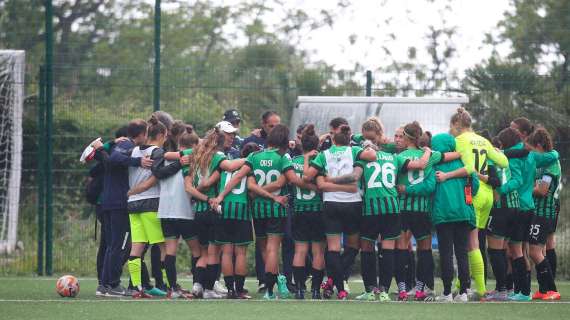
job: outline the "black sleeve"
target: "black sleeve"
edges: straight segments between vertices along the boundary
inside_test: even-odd
[[[102,176],[104,173],[104,167],[103,163],[99,162],[94,166],[89,169],[89,176],[92,178],[99,177],[97,176]]]
[[[164,179],[169,177],[177,173],[182,167],[179,161],[176,161],[168,165],[165,165],[165,161],[164,156],[165,153],[163,149],[158,148],[153,151],[151,155],[151,159],[153,160],[153,164],[151,168],[152,173],[156,178],[160,179]]]
[[[501,180],[498,175],[497,172],[496,167],[493,165],[489,165],[488,168],[488,184],[494,189],[501,187]]]
[[[510,159],[517,158],[523,158],[527,156],[528,156],[529,152],[528,150],[522,149],[517,149],[513,150],[508,150],[504,151],[505,156]]]
[[[109,153],[102,148],[101,148],[97,150],[96,151],[94,158],[97,162],[101,163],[105,166],[103,167],[107,167],[107,162],[109,157]]]
[[[408,171],[408,166],[410,162],[410,159],[406,159],[402,167],[401,168],[400,172],[403,173],[409,172]]]

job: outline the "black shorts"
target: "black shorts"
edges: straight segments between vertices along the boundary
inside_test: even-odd
[[[163,233],[165,239],[169,240],[178,239],[181,237],[185,240],[190,240],[194,239],[198,237],[197,229],[194,220],[184,219],[172,219],[166,218],[164,219],[160,219]]]
[[[195,225],[197,232],[199,241],[201,246],[205,246],[211,243],[215,243],[216,237],[216,233],[217,225],[220,220],[219,215],[213,211],[206,211],[208,212],[197,213],[195,216]]]
[[[321,242],[325,240],[325,227],[324,223],[323,214],[321,211],[315,211],[309,212],[296,213],[293,215],[292,228],[292,234],[294,241],[299,242]]]
[[[217,229],[215,233],[216,239],[216,243],[221,245],[226,244],[243,245],[247,245],[253,242],[253,235],[252,222],[248,220],[220,219],[217,225]]]
[[[431,235],[431,231],[432,227],[431,219],[428,213],[422,212],[415,212],[401,211],[400,216],[402,228],[401,230],[405,232],[411,231],[413,235],[416,240],[422,240],[426,238]]]
[[[555,228],[555,219],[551,218],[548,218],[540,216],[533,215],[531,221],[528,232],[528,240],[529,244],[536,245],[546,245],[548,235],[552,233]]]
[[[517,218],[516,209],[508,208],[493,208],[491,211],[486,230],[493,236],[501,238],[511,238],[516,223],[515,219]]]
[[[512,229],[509,239],[512,242],[527,242],[529,238],[529,230],[532,219],[534,213],[531,211],[525,211],[515,210],[515,217],[513,225],[511,231]]]
[[[360,234],[360,238],[370,241],[376,241],[380,234],[383,240],[392,240],[397,239],[400,235],[402,230],[400,216],[399,214],[386,214],[388,215],[383,215],[363,216],[361,219]]]
[[[358,234],[360,227],[360,223],[362,212],[362,202],[329,202],[324,202],[323,215],[326,235],[337,235],[344,234],[349,235]]]
[[[268,235],[273,235],[280,236],[284,235],[286,226],[286,218],[265,218],[261,219],[254,219],[253,222],[255,233],[256,238],[267,238]]]

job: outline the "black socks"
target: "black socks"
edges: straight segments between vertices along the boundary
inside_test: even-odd
[[[551,250],[546,250],[546,258],[548,261],[549,262],[553,278],[555,279],[556,278],[557,264],[557,257],[555,249],[549,249]]]
[[[294,281],[298,290],[305,290],[306,288],[305,281],[306,283],[307,278],[306,267],[304,266],[293,266],[293,271]]]
[[[374,251],[361,251],[361,270],[364,287],[366,292],[370,292],[377,287],[377,282],[376,284],[377,279],[376,258]]]
[[[176,256],[170,255],[166,255],[164,263],[165,266],[166,276],[169,284],[172,289],[177,287],[177,281],[176,260]]]
[[[489,259],[496,279],[497,285],[497,291],[503,291],[507,290],[507,285],[506,274],[507,270],[506,257],[506,250],[502,249],[493,249],[489,248],[488,251]]]
[[[312,281],[311,285],[311,289],[314,290],[320,290],[320,286],[323,280],[324,276],[324,270],[316,270],[318,269],[311,268]]]
[[[382,291],[388,293],[390,288],[391,283],[394,271],[395,255],[395,250],[387,249],[382,249],[382,263],[379,268],[380,268],[380,285]]]

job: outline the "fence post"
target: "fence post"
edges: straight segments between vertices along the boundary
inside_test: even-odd
[[[372,96],[372,72],[369,70],[367,70],[366,73],[366,96],[368,96],[368,97]]]
[[[45,228],[44,224],[45,206],[45,171],[45,163],[44,159],[45,155],[45,140],[44,136],[45,128],[45,67],[41,64],[39,75],[39,87],[38,110],[38,142],[37,173],[37,202],[38,206],[37,219],[38,226],[37,253],[37,273],[41,276],[44,272],[44,234]]]
[[[52,171],[53,161],[53,143],[52,139],[53,121],[53,13],[52,0],[45,0],[45,52],[46,74],[45,97],[46,124],[45,129],[45,139],[46,143],[45,156],[45,182],[46,218],[45,269],[46,275],[52,275],[53,269],[53,182],[53,175]]]
[[[154,70],[154,84],[153,105],[154,111],[160,110],[160,83],[161,49],[161,0],[155,0],[154,29],[154,49],[155,53]]]

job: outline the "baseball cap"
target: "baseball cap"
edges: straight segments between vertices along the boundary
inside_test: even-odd
[[[233,126],[230,122],[226,121],[222,121],[217,124],[216,125],[217,128],[222,131],[228,133],[235,133],[239,130]]]
[[[228,122],[241,121],[241,118],[238,111],[235,109],[230,109],[226,111],[225,112],[222,120]]]

